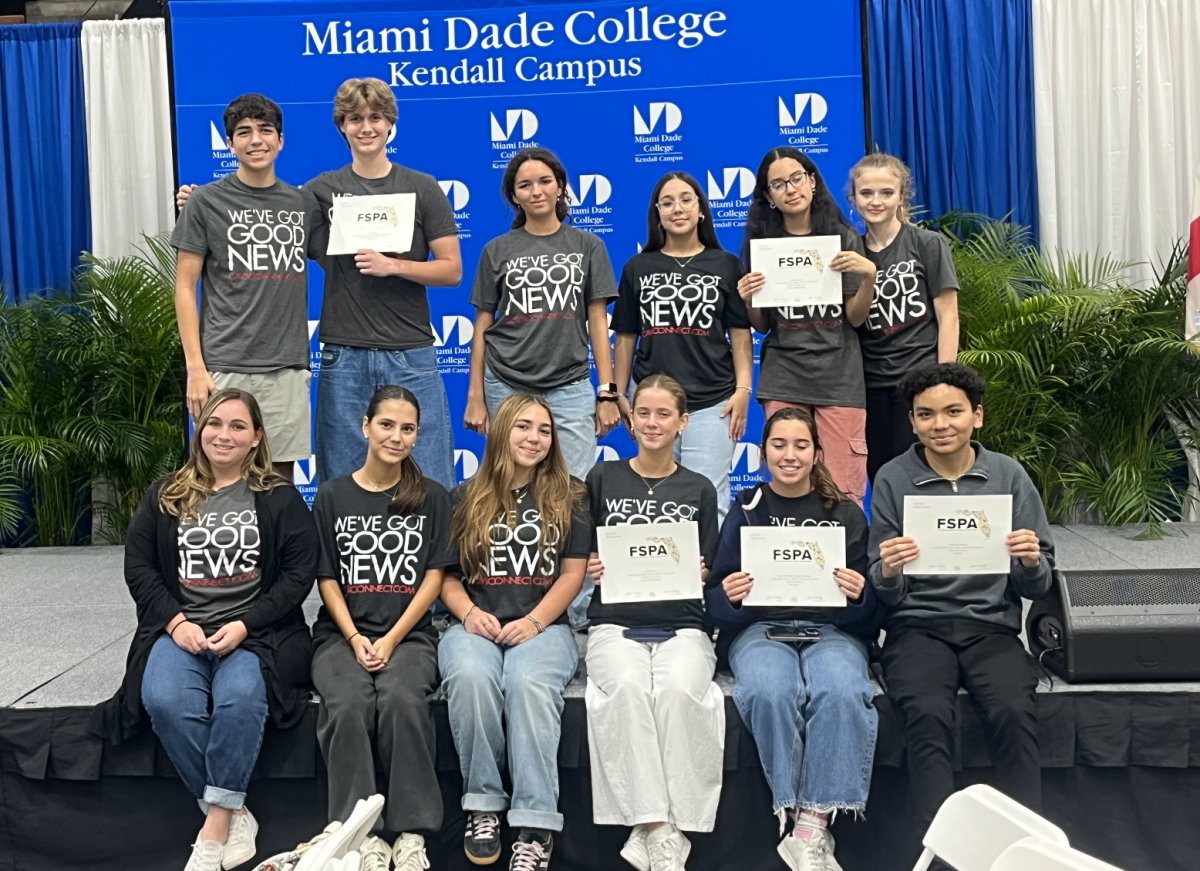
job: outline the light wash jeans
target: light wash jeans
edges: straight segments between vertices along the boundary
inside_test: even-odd
[[[557,760],[563,704],[562,692],[575,673],[579,653],[571,629],[563,624],[547,626],[545,632],[516,647],[502,647],[485,638],[468,633],[457,621],[444,635],[438,647],[438,659],[448,703],[449,721],[464,780],[462,806],[465,811],[507,811],[509,825],[562,831],[563,818],[557,809],[559,788]],[[507,754],[513,793],[511,803],[503,788],[500,774]]]
[[[736,447],[737,441],[729,437],[729,417],[721,418],[721,413],[729,397],[708,408],[690,413],[687,427],[675,444],[674,453],[675,461],[686,468],[708,478],[716,488],[718,500],[718,525],[722,524],[730,506],[731,497],[729,474]]]
[[[319,484],[351,473],[362,467],[366,457],[367,441],[362,434],[362,421],[373,393],[385,385],[395,385],[407,388],[416,396],[420,407],[420,428],[412,455],[424,475],[452,490],[455,484],[453,440],[447,394],[438,366],[436,349],[432,346],[405,350],[382,350],[325,344],[319,372],[316,417],[316,443],[317,475]]]
[[[744,722],[753,734],[773,798],[773,811],[794,808],[826,811],[831,809],[863,811],[869,791],[879,718],[873,705],[874,687],[869,678],[867,650],[861,641],[831,625],[791,621],[774,623],[755,623],[743,631],[730,646],[730,665],[736,679],[732,696]],[[768,626],[799,628],[819,624],[823,640],[803,645],[799,654],[795,646],[766,639]]]
[[[518,392],[538,392],[550,406],[559,438],[559,443],[569,474],[583,481],[595,462],[597,440],[595,433],[595,391],[589,378],[546,391],[525,391],[507,384],[488,368],[485,372],[484,384],[485,402],[490,418],[494,417],[503,400]]]
[[[221,658],[212,652],[196,655],[184,651],[165,633],[153,646],[142,681],[142,699],[155,731],[189,791],[198,799],[202,811],[207,813],[209,804],[235,811],[244,807],[247,787],[260,750],[268,711],[266,689],[257,655],[239,648]]]

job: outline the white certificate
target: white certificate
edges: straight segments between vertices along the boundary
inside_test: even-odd
[[[972,496],[920,496],[906,495],[904,501],[903,534],[914,539],[920,550],[920,557],[902,568],[904,573],[914,575],[1008,574],[1011,562],[1006,543],[1007,536],[1012,530],[1012,495]]]
[[[753,585],[743,604],[753,606],[844,607],[848,602],[834,578],[834,569],[846,567],[845,527],[802,526],[788,527],[744,526],[741,530],[742,569],[753,578]]]
[[[766,284],[751,297],[753,308],[843,304],[842,274],[831,269],[830,262],[843,249],[839,236],[810,236],[760,239],[750,241],[751,270],[764,273]]]
[[[411,248],[415,217],[416,193],[336,197],[333,201],[332,217],[327,255],[353,254],[362,249],[374,250],[383,253],[405,253]]]
[[[700,555],[697,524],[694,520],[669,523],[630,524],[597,527],[598,555],[604,566],[603,578],[598,586],[603,604],[698,599],[703,595],[700,567]]]

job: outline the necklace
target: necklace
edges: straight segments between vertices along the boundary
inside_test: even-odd
[[[364,488],[374,492],[381,492],[385,493],[390,486],[393,491],[389,494],[394,500],[399,484],[399,480],[393,485],[385,485],[380,482],[372,480],[363,471],[363,479],[367,482]]]
[[[518,505],[522,504],[525,497],[528,494],[530,485],[528,483],[512,491],[514,495],[516,503]]]
[[[701,251],[687,258],[685,261],[681,262],[675,256],[662,252],[675,262],[678,268],[682,270],[701,253],[705,253],[703,248]]]
[[[658,479],[656,485],[651,485],[647,479],[634,469],[631,461],[629,465],[630,470],[642,480],[647,489],[648,495],[654,495],[654,486],[658,486],[676,473],[679,468],[679,464],[675,464],[675,469],[671,471],[668,475]]]

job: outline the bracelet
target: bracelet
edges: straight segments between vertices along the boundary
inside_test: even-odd
[[[465,623],[473,611],[479,609],[479,605],[473,605],[464,615],[461,619],[461,622]]]
[[[751,387],[738,385],[736,388],[738,390],[746,390],[746,391],[751,393],[753,392]]]
[[[605,402],[611,402],[615,403],[619,401],[619,396],[615,395],[604,395],[596,397],[596,403]]]
[[[186,623],[191,622],[185,618],[175,625],[174,629],[168,630],[168,635],[173,639],[173,633],[178,630],[178,628]]]
[[[525,615],[525,619],[529,620],[535,627],[538,634],[544,633],[545,629],[544,625],[530,615]]]
[[[349,643],[354,637],[362,635],[361,634],[360,632],[355,632],[345,640]]]

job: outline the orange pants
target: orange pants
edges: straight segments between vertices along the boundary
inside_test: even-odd
[[[789,407],[801,409],[814,416],[822,448],[823,460],[838,487],[862,507],[866,489],[867,471],[866,414],[865,408],[829,406],[817,406],[766,399],[762,403],[766,420],[778,409]]]

